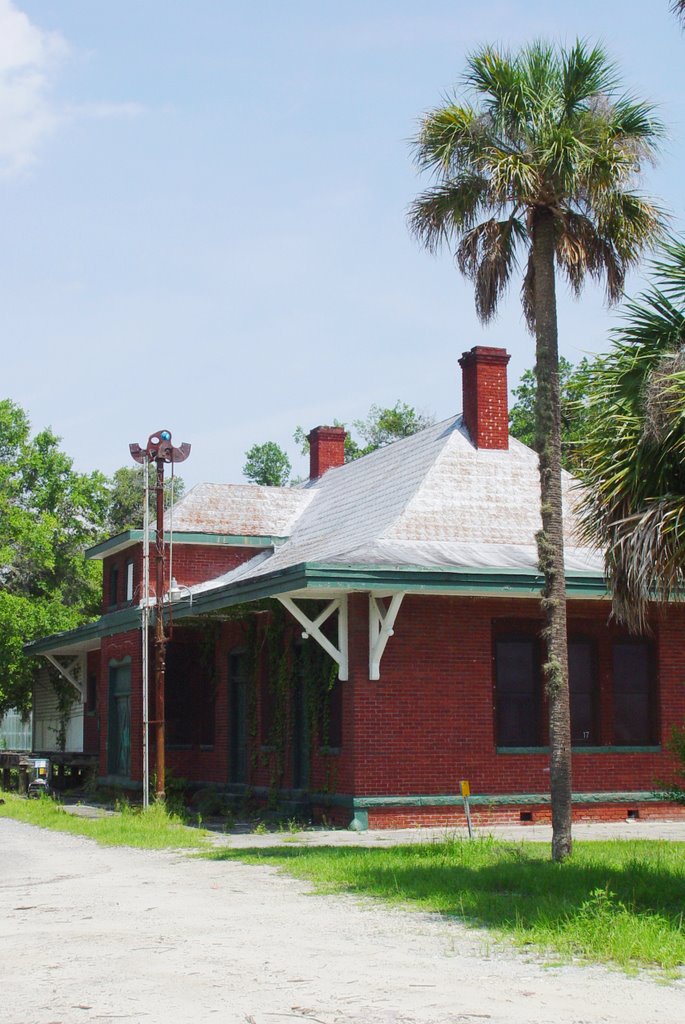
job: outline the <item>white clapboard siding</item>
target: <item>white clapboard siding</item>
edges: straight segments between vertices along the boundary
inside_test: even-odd
[[[57,695],[46,670],[42,670],[34,689],[34,735],[33,750],[48,752],[58,750],[58,738],[60,723]],[[83,705],[78,698],[70,707],[67,725],[65,751],[72,753],[83,752],[83,736],[84,720]]]

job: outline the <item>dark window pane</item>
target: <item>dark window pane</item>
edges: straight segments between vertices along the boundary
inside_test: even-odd
[[[109,578],[109,602],[110,606],[118,604],[118,593],[119,569],[117,565],[113,565],[110,567]]]
[[[339,749],[342,745],[342,685],[339,679],[336,679],[331,688],[327,690],[321,703],[320,711],[319,732],[321,746]]]
[[[189,645],[173,641],[167,646],[165,684],[165,717],[166,743],[170,746],[192,744],[192,659]]]
[[[650,646],[646,641],[617,641],[613,647],[614,744],[623,745],[647,745],[654,742],[654,707],[655,693],[653,660]]]
[[[230,782],[241,784],[247,783],[248,771],[248,743],[247,739],[248,695],[248,660],[245,652],[234,652],[229,657],[229,715]]]
[[[530,638],[508,638],[496,640],[497,742],[499,746],[535,746],[540,744],[539,725],[539,684],[537,642]]]
[[[215,704],[214,647],[204,643],[199,635],[188,634],[182,639],[176,639],[167,646],[165,689],[165,711],[167,744],[186,745],[196,743],[203,745],[212,745],[214,740]]]
[[[571,724],[571,736],[573,745],[594,744],[598,742],[597,727],[597,679],[596,675],[594,646],[590,640],[570,640],[568,647]]]
[[[274,690],[277,681],[272,682],[270,664],[262,671],[260,690],[260,732],[262,745],[270,746],[275,740],[276,718],[276,694]]]

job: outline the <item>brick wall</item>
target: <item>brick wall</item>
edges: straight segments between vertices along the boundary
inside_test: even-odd
[[[315,735],[311,750],[310,790],[358,796],[424,796],[457,794],[459,779],[468,778],[473,795],[544,794],[550,790],[547,753],[497,753],[493,677],[493,626],[534,628],[539,621],[539,603],[533,599],[465,598],[406,596],[381,663],[381,680],[368,679],[368,598],[362,594],[350,595],[350,679],[342,684],[342,744],[338,753],[323,752]],[[673,779],[678,765],[665,746],[673,723],[685,721],[685,656],[681,641],[685,625],[685,609],[674,608],[655,618],[653,640],[658,652],[657,730],[662,749],[645,752],[615,749],[599,752],[577,750],[573,756],[573,792],[652,791],[657,780]],[[229,620],[221,625],[215,648],[215,721],[213,746],[202,749],[199,744],[166,753],[171,771],[194,781],[230,783],[231,744],[229,655],[246,647],[246,622]],[[611,642],[621,634],[616,624],[607,624],[609,608],[607,602],[570,602],[569,633],[591,638],[596,644],[599,683],[603,710],[600,741],[611,744]],[[132,703],[132,777],[141,778],[140,633],[136,631],[102,640],[99,687],[101,772],[106,775],[106,723],[108,666],[110,660],[131,656],[134,676]],[[248,715],[248,782],[253,787],[273,785],[278,752],[262,746],[261,685],[257,686]],[[401,807],[369,809],[370,826],[456,823],[464,819],[460,807]],[[549,819],[547,805],[515,806],[483,805],[473,808],[476,821],[519,821],[521,809],[530,810],[536,822]],[[575,819],[625,817],[630,805],[577,805]],[[681,813],[676,806],[644,803],[639,809],[640,817]],[[283,753],[283,788],[292,783],[292,744]],[[284,639],[289,645],[299,637],[300,627],[286,619]],[[264,639],[269,613],[253,616],[259,638]],[[258,671],[261,680],[270,669],[264,653]],[[327,816],[350,819],[349,812],[330,810]]]
[[[538,602],[530,600],[424,597],[406,597],[381,663],[381,680],[369,682],[363,647],[353,658],[352,683],[354,698],[355,795],[456,794],[459,780],[468,778],[474,794],[544,793],[550,791],[547,753],[497,753],[495,731],[492,630],[494,622],[533,622],[539,617]],[[663,749],[650,753],[632,753],[618,749],[605,753],[576,752],[573,756],[574,791],[652,790],[657,779],[672,777],[677,764],[664,746],[673,723],[685,721],[684,653],[677,637],[685,624],[685,610],[673,609],[654,626],[659,665],[658,732]],[[596,639],[604,713],[602,742],[609,744],[610,673],[609,656],[611,640],[620,634],[616,625],[607,625],[608,606],[605,602],[570,603],[569,630]],[[361,629],[365,597],[352,598],[354,629]]]
[[[343,427],[318,426],[312,430],[308,436],[310,448],[310,480],[319,479],[328,469],[344,465],[344,446],[346,433]]]
[[[175,544],[173,551],[172,574],[180,585],[189,586],[217,577],[254,557],[262,549],[250,547],[209,544]],[[127,606],[126,591],[127,564],[133,561],[134,602],[138,603],[142,596],[142,567],[143,563],[142,544],[138,544],[103,560],[103,594],[102,613]],[[113,565],[118,568],[117,602],[110,604],[110,575]],[[150,558],[150,588],[153,596],[156,576],[154,547],[151,543]],[[166,545],[166,564],[165,581],[167,590],[170,580],[169,567],[169,546]]]
[[[463,411],[464,421],[473,443],[478,448],[507,450],[509,445],[507,367],[510,357],[503,348],[477,346],[464,353],[459,361],[462,371]]]

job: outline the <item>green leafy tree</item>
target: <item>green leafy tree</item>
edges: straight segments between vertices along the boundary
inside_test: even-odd
[[[143,466],[126,466],[116,470],[109,481],[109,495],[106,528],[109,535],[115,535],[130,529],[141,529],[143,525],[145,483]],[[175,474],[172,479],[167,473],[164,484],[164,505],[165,509],[182,497],[185,490],[184,480]],[[155,494],[155,471],[153,465],[149,470],[149,507],[152,524],[155,520],[156,499]]]
[[[333,421],[334,426],[343,427],[348,431],[345,440],[345,462],[350,462],[392,442],[417,433],[433,423],[434,419],[431,415],[419,412],[413,407],[399,400],[391,407],[383,407],[373,404],[366,418],[354,420],[352,426],[362,441],[356,440],[345,424],[338,420]],[[307,454],[309,450],[308,436],[302,427],[298,426],[294,434],[294,439],[303,454]]]
[[[523,310],[536,343],[536,446],[540,467],[542,529],[538,536],[539,565],[544,576],[543,601],[547,658],[543,669],[549,704],[553,858],[562,861],[571,851],[571,756],[561,484],[561,407],[559,387],[556,278],[559,271],[577,294],[588,276],[605,282],[609,303],[621,297],[626,272],[660,231],[660,212],[633,188],[643,162],[653,157],[663,128],[648,104],[627,98],[603,49],[577,42],[568,50],[537,42],[513,54],[487,46],[470,56],[463,83],[472,101],[450,100],[425,115],[414,143],[418,167],[434,176],[434,185],[416,199],[409,210],[410,225],[417,239],[432,252],[445,245],[453,246],[458,267],[474,284],[476,311],[484,323],[492,319],[522,256],[525,262],[522,293]]]
[[[626,305],[622,324],[615,330],[611,352],[595,363],[589,378],[589,400],[602,409],[585,441],[581,476],[587,488],[582,514],[585,537],[603,550],[617,616],[634,629],[645,628],[650,601],[667,601],[685,588],[685,242],[674,241],[664,246],[663,254],[654,264],[654,283],[646,292]]]
[[[589,429],[595,410],[590,407],[587,394],[589,373],[591,364],[587,358],[583,358],[576,367],[562,356],[559,360],[559,377],[561,436],[561,459],[563,467],[573,473],[577,472],[582,456],[582,443]],[[511,434],[523,443],[536,450],[535,409],[537,389],[534,371],[525,370],[517,387],[512,390],[515,400],[509,412],[509,425]]]
[[[243,467],[243,473],[246,478],[253,483],[268,486],[282,487],[286,485],[289,479],[291,470],[291,463],[286,453],[276,442],[268,441],[261,444],[255,444],[245,453],[246,461]]]
[[[22,654],[23,644],[38,636],[72,627],[97,614],[101,597],[101,565],[85,561],[83,549],[101,538],[108,498],[105,477],[99,473],[83,474],[74,471],[72,461],[59,447],[59,439],[48,429],[32,437],[28,418],[21,408],[9,400],[0,401],[0,713],[12,706],[27,710],[35,662]]]

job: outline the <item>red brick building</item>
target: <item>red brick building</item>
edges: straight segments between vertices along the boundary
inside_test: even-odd
[[[508,435],[506,351],[478,346],[462,357],[464,413],[345,465],[343,429],[320,426],[311,432],[311,480],[302,488],[271,488],[248,485],[198,485],[176,505],[167,523],[169,547],[166,616],[172,622],[166,681],[167,765],[179,776],[239,793],[246,788],[265,799],[271,794],[306,800],[314,813],[354,827],[463,822],[459,780],[470,780],[473,810],[480,820],[539,821],[549,818],[549,788],[546,710],[541,680],[540,585],[534,537],[540,527],[537,456]],[[599,555],[578,545],[574,532],[574,480],[565,474],[564,487],[575,817],[676,816],[683,810],[653,796],[658,781],[673,778],[677,767],[666,746],[672,726],[685,720],[684,607],[654,613],[650,635],[633,637],[613,623]],[[103,615],[95,624],[33,644],[33,651],[82,674],[87,746],[98,751],[102,781],[139,788],[142,780],[142,660],[141,623],[142,532],[131,530],[91,549],[104,563]]]

